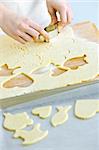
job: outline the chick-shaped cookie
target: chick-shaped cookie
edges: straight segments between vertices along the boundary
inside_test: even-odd
[[[40,128],[40,124],[36,124],[32,130],[16,130],[15,134],[14,135],[15,138],[20,138],[24,140],[23,143],[24,145],[28,145],[33,144],[43,139],[48,135],[48,131],[46,130],[47,131],[42,131]]]
[[[41,118],[44,119],[50,116],[52,110],[52,106],[44,106],[42,107],[38,107],[33,109],[32,112],[33,115],[37,115]]]
[[[57,109],[58,112],[53,116],[51,120],[51,124],[55,127],[62,124],[67,120],[68,120],[68,112],[71,108],[73,106],[68,106],[62,107],[64,106],[58,106]]]
[[[5,116],[4,121],[3,127],[8,130],[13,131],[25,128],[25,127],[33,124],[33,120],[29,118],[28,114],[26,112],[15,114],[8,113],[4,113],[4,118]]]

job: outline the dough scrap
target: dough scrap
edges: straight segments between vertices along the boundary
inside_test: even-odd
[[[68,112],[71,108],[73,106],[68,106],[62,107],[64,106],[61,106],[57,107],[57,111],[59,111],[52,117],[51,124],[55,127],[62,124],[66,121],[68,120]]]
[[[27,75],[23,73],[21,73],[16,76],[12,78],[5,82],[4,82],[3,86],[4,88],[8,88],[21,87],[27,87],[31,85],[34,81],[32,78]]]
[[[40,141],[41,140],[45,138],[48,134],[48,130],[44,131],[43,132],[40,128],[40,124],[36,124],[38,125],[35,125],[33,129],[31,131],[23,130],[16,130],[15,134],[14,135],[15,138],[22,138],[24,140],[23,143],[24,145],[28,145],[33,144]]]
[[[15,114],[8,113],[4,113],[4,118],[5,116],[3,127],[8,130],[11,131],[13,131],[25,128],[25,127],[33,124],[33,120],[29,118],[28,114],[25,112],[21,113]]]
[[[38,107],[33,109],[32,112],[33,115],[38,115],[39,117],[44,119],[50,116],[52,110],[52,106],[45,106],[43,107]]]
[[[0,72],[0,76],[8,76],[13,75],[13,72],[17,69],[22,68],[20,66],[12,68],[8,68],[10,67],[6,64],[5,64],[1,66]]]
[[[88,64],[87,60],[86,62],[86,57],[88,56],[84,55],[80,57],[75,57],[68,60],[64,63],[64,66],[69,68],[73,70],[77,69],[81,66]]]
[[[87,100],[77,100],[76,104],[75,105],[75,116],[79,118],[80,119],[88,119],[96,115],[97,112],[99,112],[99,100],[89,100],[85,99]]]

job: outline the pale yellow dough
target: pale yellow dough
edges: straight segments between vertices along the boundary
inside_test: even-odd
[[[23,130],[17,130],[14,135],[15,138],[22,138],[24,140],[23,143],[24,145],[28,145],[33,144],[43,139],[48,135],[48,131],[46,130],[47,131],[42,131],[40,128],[40,124],[36,124],[38,125],[35,125],[33,129],[31,131]]]
[[[33,120],[29,118],[28,114],[26,112],[15,114],[8,113],[4,113],[4,118],[5,116],[4,121],[3,127],[8,130],[13,131],[25,128],[25,127],[33,124]]]
[[[49,90],[60,88],[69,85],[80,83],[84,81],[88,81],[94,79],[97,75],[99,72],[99,50],[98,52],[99,47],[97,43],[89,42],[83,39],[77,38],[74,35],[71,27],[67,26],[66,26],[60,34],[56,37],[51,39],[49,43],[34,43],[32,40],[31,42],[24,45],[23,45],[19,43],[7,36],[4,36],[0,37],[0,67],[4,64],[9,64],[7,65],[11,68],[17,67],[15,66],[20,66],[21,68],[14,71],[14,75],[19,74],[23,72],[24,73],[28,75],[34,80],[33,84],[30,85],[32,86],[25,87],[3,88],[2,87],[2,86],[4,82],[11,79],[15,76],[13,75],[10,77],[6,77],[0,78],[0,84],[1,82],[0,91],[0,99],[9,98],[18,96],[30,93],[36,93],[37,91],[37,96],[39,95],[40,91],[44,91]],[[53,76],[47,68],[48,71],[45,69],[43,74],[39,74],[33,73],[36,69],[36,71],[40,68],[48,66],[52,63],[56,65],[61,65],[59,66],[64,67],[64,63],[76,57],[81,57],[85,55],[86,55],[86,60],[88,63],[84,65],[79,67],[78,69],[74,70],[68,68],[68,71],[63,72],[63,73],[56,75],[58,76]],[[4,99],[2,103],[6,105],[6,101]]]
[[[68,106],[62,107],[64,106],[61,106],[57,107],[57,111],[59,111],[52,117],[51,124],[55,127],[62,124],[66,121],[68,120],[68,112],[71,108],[73,106]]]
[[[39,117],[44,119],[50,116],[52,110],[52,106],[45,106],[43,107],[38,107],[33,109],[32,112],[33,115],[38,115]]]
[[[99,100],[83,99],[85,100],[77,100],[75,107],[75,116],[81,119],[88,119],[96,115],[97,112],[99,112]]]

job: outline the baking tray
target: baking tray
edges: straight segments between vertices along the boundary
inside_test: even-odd
[[[69,85],[65,87],[53,89],[51,90],[44,90],[35,92],[22,95],[18,96],[12,97],[1,99],[0,100],[0,109],[1,109],[13,106],[19,104],[27,102],[34,100],[36,100],[40,98],[49,96],[55,94],[60,93],[66,91],[67,91],[81,87],[94,84],[99,83],[99,79],[95,80],[86,81],[81,83],[80,83],[72,85]]]
[[[0,108],[4,108],[7,107],[21,103],[35,99],[37,99],[41,97],[45,97],[49,95],[54,95],[52,94],[58,93],[64,91],[66,91],[76,88],[87,85],[96,83],[97,82],[99,81],[87,81],[79,84],[74,85],[70,85],[63,88],[61,88],[50,90],[40,91],[38,92],[25,94],[20,96],[12,97],[4,99],[0,99]],[[80,38],[85,38],[90,41],[99,44],[99,31],[97,27],[93,23],[89,21],[84,21],[86,22],[83,22],[72,25],[73,31],[74,29],[75,36],[82,37]]]
[[[1,109],[7,107],[18,104],[28,101],[30,101],[34,99],[38,99],[39,98],[44,97],[55,94],[56,93],[57,93],[70,90],[76,88],[83,86],[90,85],[88,84],[93,84],[97,82],[99,82],[99,81],[87,81],[79,84],[71,85],[61,88],[49,90],[41,91],[38,92],[25,94],[20,96],[12,97],[4,99],[0,99],[0,107]],[[86,21],[84,22],[73,25],[72,24],[73,31],[74,29],[75,36],[82,37],[80,38],[85,38],[90,41],[93,42],[97,43],[98,45],[99,41],[99,31],[95,25],[96,24],[94,24],[89,21]]]
[[[67,150],[98,150],[99,148],[99,113],[98,113],[92,118],[88,120],[82,120],[78,119],[74,116],[74,105],[76,100],[79,99],[95,99],[99,100],[99,83],[93,83],[95,84],[83,86],[76,89],[74,89],[60,93],[37,99],[39,100],[34,100],[30,102],[10,107],[6,108],[2,108],[0,112],[0,150]],[[8,112],[15,113],[23,112],[25,111],[29,113],[30,117],[34,119],[34,123],[41,123],[41,128],[45,130],[47,129],[49,132],[48,137],[40,142],[33,145],[28,146],[24,146],[22,145],[22,141],[19,139],[13,139],[13,133],[10,132],[3,129],[2,125],[3,119],[3,114],[4,112]],[[61,106],[68,105],[72,105],[73,107],[72,108],[69,112],[69,120],[61,126],[54,128],[49,123],[51,118],[54,114],[56,110],[54,109],[59,105],[63,105]],[[32,108],[34,108],[40,106],[45,106],[47,105],[52,105],[53,109],[51,116],[47,119],[46,120],[42,120],[37,117],[33,117],[31,113]],[[27,100],[28,102],[28,97]]]

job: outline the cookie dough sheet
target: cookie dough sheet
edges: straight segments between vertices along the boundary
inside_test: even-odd
[[[68,84],[71,85],[79,83],[81,83],[84,81],[94,80],[94,78],[98,75],[99,71],[98,72],[99,66],[99,45],[95,43],[87,41],[87,40],[75,37],[71,28],[66,28],[63,33],[62,31],[58,36],[54,38],[48,43],[34,43],[32,42],[25,45],[18,44],[17,42],[10,38],[6,36],[4,36],[0,37],[0,67],[4,66],[4,64],[8,64],[8,68],[12,68],[21,67],[15,70],[14,69],[14,74],[11,76],[4,76],[0,77],[0,99],[8,98],[26,94],[29,93],[33,93],[38,92],[44,90],[49,90],[67,86]],[[10,86],[14,88],[6,88],[9,87],[9,86],[5,84],[5,83],[13,78],[17,77],[18,75],[23,73],[28,76],[32,83],[28,87]],[[61,66],[59,67],[65,68],[65,72],[64,70],[59,70],[64,72],[59,75],[53,76],[53,72],[50,68],[42,74],[33,73],[37,70],[43,67],[45,68],[53,63],[56,67]],[[69,65],[73,63],[69,61],[74,60],[75,60],[75,57],[78,61],[78,64],[81,64],[72,68],[66,66],[66,69],[65,65],[69,63]]]
[[[98,113],[92,118],[88,120],[81,120],[77,118],[75,118],[74,113],[74,105],[77,99],[94,99],[99,100],[99,83],[96,83],[98,84],[88,86],[80,87],[80,88],[58,94],[51,96],[32,101],[32,102],[27,103],[19,105],[5,109],[2,109],[0,113],[0,150],[31,150],[29,149],[38,150],[61,150],[59,149],[66,150],[93,150],[98,150],[99,146],[99,140],[98,142],[99,136],[99,113]],[[18,139],[18,140],[12,138],[13,134],[4,130],[2,127],[2,122],[3,120],[2,115],[4,112],[17,113],[24,112],[28,112],[29,116],[34,118],[34,123],[40,123],[42,127],[43,130],[48,130],[49,134],[47,138],[36,144],[25,147],[23,147],[22,142],[22,141]],[[52,127],[49,122],[53,115],[55,114],[56,110],[55,110],[57,106],[66,106],[67,104],[67,106],[72,105],[72,107],[68,114],[69,116],[68,121],[66,122],[62,125],[55,128]],[[50,117],[44,120],[43,120],[38,117],[33,117],[31,110],[34,108],[42,106],[46,106],[50,105],[54,108]]]

